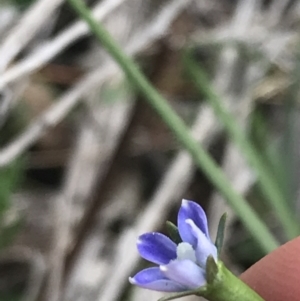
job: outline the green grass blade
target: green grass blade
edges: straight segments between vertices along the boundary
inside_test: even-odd
[[[193,59],[188,51],[184,56],[185,64],[190,76],[199,92],[203,93],[213,108],[216,114],[222,123],[226,131],[232,140],[240,149],[250,165],[251,165],[256,173],[258,180],[258,184],[266,199],[275,210],[278,217],[282,224],[288,238],[291,239],[299,235],[299,230],[300,226],[295,215],[287,204],[282,194],[281,190],[273,179],[273,175],[269,173],[269,168],[267,168],[258,152],[244,133],[240,128],[233,115],[224,107],[220,98],[215,92],[210,83],[205,72],[200,68],[198,63]]]
[[[102,25],[98,23],[92,16],[90,11],[81,0],[67,0],[82,19],[86,21],[89,26],[91,31],[97,38],[112,57],[119,65],[134,85],[138,88],[145,98],[161,117],[183,147],[189,152],[197,166],[202,169],[210,180],[219,190],[243,222],[247,229],[256,239],[261,248],[266,252],[272,251],[279,245],[277,241],[247,202],[234,190],[222,171],[216,164],[210,156],[204,149],[191,135],[187,127],[173,110],[168,103],[149,82],[139,69],[132,59],[128,57],[116,43]]]

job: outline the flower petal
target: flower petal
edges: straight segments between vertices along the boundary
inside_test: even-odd
[[[216,247],[210,240],[197,226],[194,222],[193,220],[189,219],[185,221],[189,228],[190,226],[190,230],[196,238],[197,242],[195,250],[197,261],[198,264],[204,268],[206,264],[207,257],[211,255],[217,260],[217,249]]]
[[[201,206],[194,202],[183,199],[182,202],[178,215],[178,222],[177,220],[178,228],[182,240],[189,243],[195,247],[197,242],[196,241],[195,236],[191,233],[190,228],[186,223],[186,219],[191,219],[195,224],[207,237],[210,240],[206,215],[204,211],[201,207]]]
[[[205,271],[193,262],[189,260],[175,260],[168,264],[169,265],[160,266],[161,272],[167,277],[175,282],[187,287],[189,289],[195,289],[202,286],[206,283],[205,275]]]
[[[171,239],[164,235],[160,233],[152,232],[154,233],[147,233],[140,236],[137,242],[137,247],[140,254],[143,258],[154,263],[159,264],[168,264],[172,260],[176,259],[176,250],[177,246]]]
[[[187,290],[187,288],[180,284],[166,278],[157,266],[152,268],[144,269],[131,278],[131,276],[129,279],[130,283],[138,286],[144,288],[157,291],[168,292],[179,292]]]

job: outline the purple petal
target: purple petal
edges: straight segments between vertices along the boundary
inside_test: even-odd
[[[131,278],[131,276],[129,279],[130,283],[138,286],[144,288],[157,291],[168,292],[179,292],[187,290],[187,288],[173,281],[166,278],[157,266],[152,268],[144,269]]]
[[[205,271],[190,260],[175,260],[168,264],[169,265],[160,266],[162,273],[168,278],[175,282],[187,287],[189,289],[195,289],[202,286],[206,283],[205,275]]]
[[[177,222],[180,235],[183,241],[190,243],[191,245],[195,247],[197,242],[196,239],[192,233],[191,234],[190,227],[186,224],[186,220],[191,219],[200,230],[210,239],[209,236],[207,221],[206,215],[204,211],[201,207],[201,206],[194,202],[183,199],[182,202],[178,215],[178,220]]]
[[[176,259],[176,250],[177,246],[171,239],[164,235],[160,233],[152,232],[154,233],[147,233],[140,236],[137,243],[137,247],[140,254],[143,258],[147,260],[156,264],[168,264],[172,260]]]
[[[216,247],[210,240],[197,226],[194,222],[193,220],[189,219],[186,222],[187,226],[191,229],[190,230],[196,238],[197,242],[195,250],[197,261],[198,264],[204,268],[206,265],[207,258],[210,254],[211,255],[216,259],[217,259],[217,251]]]

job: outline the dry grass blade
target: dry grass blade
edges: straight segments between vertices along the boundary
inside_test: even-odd
[[[46,42],[42,45],[36,48],[27,56],[15,65],[2,74],[0,78],[0,88],[4,87],[10,83],[27,76],[43,66],[60,53],[67,47],[74,42],[89,33],[87,25],[83,21],[79,21],[69,27],[52,39]],[[93,10],[95,18],[100,21],[101,21],[111,13],[115,9],[126,0],[107,0],[97,4]]]
[[[250,79],[246,78],[249,82],[245,83],[240,83],[235,70],[241,69],[239,58],[239,53],[237,49],[231,48],[225,48],[220,56],[219,68],[215,82],[215,86],[221,96],[231,103],[235,103],[239,112],[238,117],[239,124],[246,128],[247,119],[252,107],[252,99],[251,95],[253,82],[257,82],[258,78],[257,74]],[[226,148],[223,163],[223,170],[231,181],[239,193],[244,193],[249,186],[253,183],[253,175],[250,171],[240,153],[231,142]],[[258,1],[247,0],[249,1],[240,1],[237,7],[230,26],[233,36],[243,36],[249,29],[257,12],[258,6]],[[233,219],[234,215],[229,205],[227,205],[219,194],[215,194],[212,198],[210,205],[210,229],[212,237],[216,236],[218,224],[220,217],[224,212],[228,213],[228,225]],[[246,88],[241,90],[236,96],[236,85],[241,85]],[[246,68],[248,73],[252,71],[251,66]],[[242,96],[244,100],[243,103],[239,101]],[[262,73],[258,72],[260,78]],[[231,59],[227,60],[229,56]]]
[[[56,101],[56,103],[47,111],[30,125],[16,140],[12,142],[0,151],[0,166],[5,166],[11,162],[37,140],[49,128],[53,127],[65,117],[78,103],[83,95],[88,92],[96,86],[101,84],[108,77],[118,72],[118,67],[108,59],[107,63],[90,73],[73,88]],[[177,15],[188,3],[188,1],[180,0],[182,1],[173,1],[165,6],[157,17],[149,24],[134,36],[128,43],[125,51],[132,56],[141,51],[151,44],[155,40],[163,36],[172,21]]]
[[[39,31],[41,27],[47,25],[48,20],[57,8],[62,4],[64,0],[40,0],[33,4],[28,10],[25,14],[17,24],[15,28],[14,27],[8,36],[2,44],[0,48],[0,74],[5,70],[10,63],[16,56],[27,44],[35,35]]]

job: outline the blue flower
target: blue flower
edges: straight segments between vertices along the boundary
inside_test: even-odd
[[[129,279],[130,283],[147,289],[166,292],[179,292],[198,288],[206,284],[205,266],[208,256],[213,256],[217,261],[217,250],[215,245],[213,244],[209,235],[206,215],[202,208],[197,203],[183,199],[178,215],[178,229],[182,242],[177,245],[168,237],[160,233],[154,232],[141,235],[137,242],[137,247],[141,257],[149,261],[158,265],[158,267],[153,267],[145,269],[139,272],[133,277]]]

